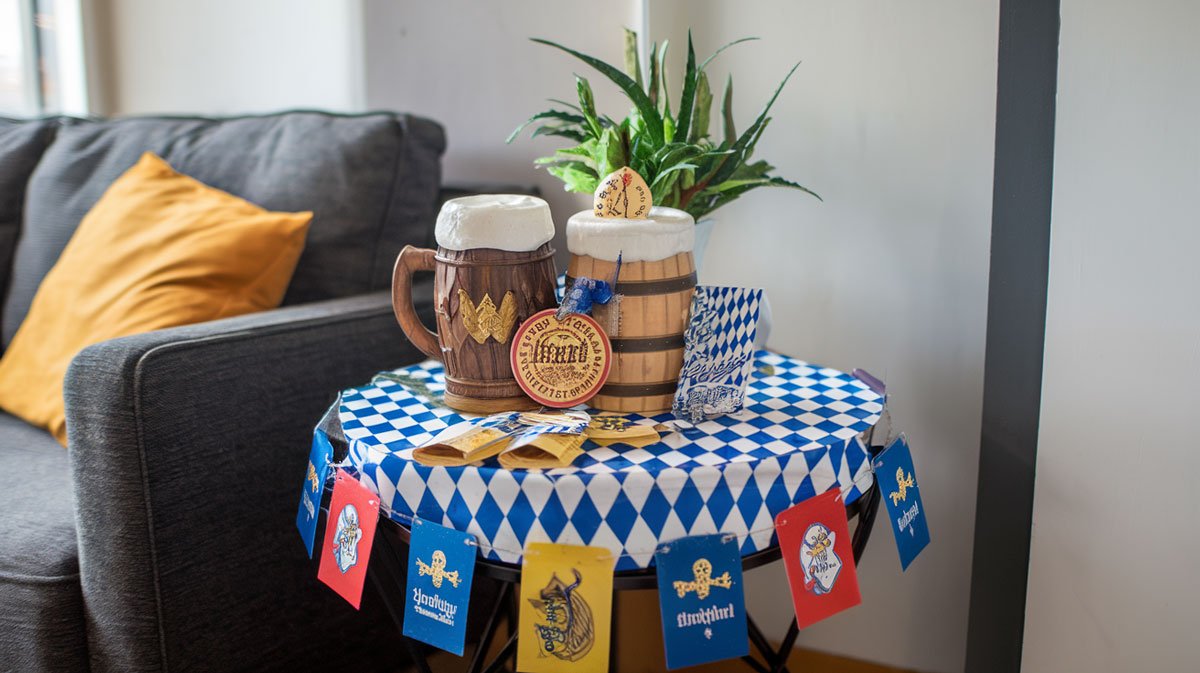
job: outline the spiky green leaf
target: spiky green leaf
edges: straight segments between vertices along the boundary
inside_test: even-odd
[[[693,109],[697,103],[696,94],[698,83],[697,69],[695,63],[695,52],[691,32],[689,28],[688,37],[687,58],[686,63],[683,87],[680,99],[678,118],[676,126],[680,137],[686,139],[690,138],[690,132],[693,116]]]
[[[690,163],[680,163],[672,165],[668,168],[659,171],[652,184],[651,185],[652,187],[660,182],[670,175],[677,171],[686,170],[693,170],[697,168],[697,165]]]
[[[669,40],[665,40],[662,45],[659,56],[659,79],[661,91],[658,101],[660,112],[665,118],[672,117],[669,92],[669,82],[666,57],[669,45]]]
[[[703,62],[701,64],[698,69],[702,70],[705,69],[708,64],[720,54],[727,49],[735,45],[746,42],[760,39],[756,37],[747,37],[745,38],[741,38],[728,43],[719,48]]]
[[[539,126],[531,135],[531,137],[536,137],[544,135],[568,138],[577,142],[585,142],[589,137],[586,133],[569,127],[559,126]]]
[[[704,71],[700,71],[697,80],[695,103],[695,116],[692,128],[688,138],[689,142],[696,143],[708,136],[711,110],[713,99],[707,75]]]
[[[633,79],[623,73],[618,69],[596,58],[566,47],[552,41],[534,37],[532,41],[561,50],[583,61],[607,77],[623,91],[634,104],[640,114],[647,122],[646,129],[658,143],[662,143],[661,130],[661,119],[653,103]]]
[[[723,124],[723,137],[725,142],[731,145],[736,141],[737,135],[733,115],[733,89],[732,76],[731,73],[728,77],[723,98],[722,108]]]
[[[813,191],[799,184],[780,177],[771,177],[768,181],[768,186],[773,186],[790,188],[802,191],[818,199],[818,201],[823,201],[822,197]]]
[[[640,89],[643,85],[640,60],[638,50],[638,33],[628,28],[624,28],[624,60],[626,72],[633,79]]]
[[[537,121],[547,119],[553,119],[580,124],[585,123],[584,117],[580,115],[558,110],[547,110],[534,115],[516,128],[506,139],[506,143],[510,143],[528,126]]]
[[[659,62],[657,54],[657,43],[652,43],[649,58],[649,79],[647,87],[647,91],[648,99],[657,113],[658,98],[660,86],[660,79]]]
[[[798,61],[788,72],[762,110],[755,121],[738,139],[731,148],[735,153],[724,160],[713,176],[706,179],[709,184],[718,184],[727,179],[737,167],[739,162],[734,158],[743,155],[746,147],[756,136],[766,119],[769,111],[788,81],[799,65]]]

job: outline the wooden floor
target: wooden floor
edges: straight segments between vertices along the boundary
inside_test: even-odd
[[[659,673],[666,670],[658,611],[657,592],[653,590],[640,591],[625,591],[617,594],[615,607],[620,617],[616,621],[619,656],[616,670],[620,673]],[[791,673],[917,673],[904,669],[900,669],[805,649],[796,649],[789,658],[788,667]],[[739,660],[730,660],[707,665],[677,670],[689,673],[753,673],[751,668]],[[430,664],[435,673],[459,673],[465,670],[468,660],[440,652],[436,657],[431,657]],[[498,652],[503,638],[497,638],[492,649],[494,653]],[[507,632],[501,626],[501,634]]]
[[[900,669],[825,653],[797,648],[789,658],[788,665],[790,673],[917,673],[908,669]],[[738,660],[732,660],[678,670],[688,673],[752,673],[750,668]],[[467,660],[447,653],[440,653],[430,659],[431,668],[436,673],[460,673],[466,669]],[[661,672],[667,670],[660,659],[653,668],[649,662],[644,661],[630,668],[626,668],[623,662],[617,670],[621,673]]]

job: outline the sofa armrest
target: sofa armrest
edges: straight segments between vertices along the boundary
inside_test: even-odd
[[[375,372],[423,359],[398,328],[386,293],[294,307],[117,339],[88,347],[75,356],[64,383],[83,590],[93,671],[118,671],[307,669],[326,664],[340,670],[358,655],[386,656],[394,667],[396,647],[341,644],[344,637],[375,638],[356,613],[317,580],[295,529],[294,519],[314,425],[340,389],[364,382]],[[418,302],[426,319],[433,313],[428,285]]]

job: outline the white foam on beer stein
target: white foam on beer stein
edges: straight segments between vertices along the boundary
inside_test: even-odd
[[[554,237],[554,226],[548,204],[542,199],[527,195],[499,194],[482,194],[448,200],[443,205],[436,221],[435,238],[439,247],[459,251],[480,248],[489,248],[515,252],[534,251]]]
[[[570,218],[567,225],[567,242],[569,251],[573,254],[614,262],[621,256],[622,262],[658,261],[693,250],[695,239],[695,225],[693,217],[684,211],[667,207],[654,206],[646,219],[600,218],[590,210],[577,213]]]

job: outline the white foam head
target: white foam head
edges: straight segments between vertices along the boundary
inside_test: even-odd
[[[622,261],[627,262],[663,260],[694,249],[695,225],[693,217],[682,210],[657,206],[650,209],[647,219],[600,218],[590,210],[577,213],[570,218],[567,225],[567,242],[570,253],[615,262],[621,256]]]
[[[443,248],[460,251],[481,248],[489,248],[515,252],[534,251],[554,237],[554,226],[548,204],[542,199],[526,195],[500,194],[482,194],[452,199],[444,203],[438,216],[435,231],[436,243]]]

